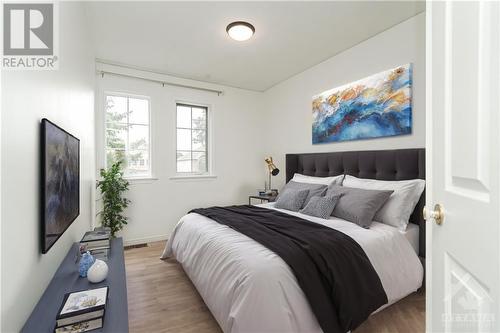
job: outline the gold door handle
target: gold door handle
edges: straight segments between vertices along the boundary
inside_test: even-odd
[[[424,207],[423,212],[423,216],[425,220],[432,219],[436,222],[436,224],[440,225],[443,223],[444,219],[444,209],[442,205],[441,204],[437,204],[434,206],[434,210],[428,213],[426,207]]]

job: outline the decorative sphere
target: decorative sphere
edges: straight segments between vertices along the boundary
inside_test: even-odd
[[[87,278],[89,282],[94,283],[98,283],[102,281],[107,278],[108,272],[108,268],[107,264],[103,261],[99,259],[97,259],[94,264],[90,267],[87,273]]]

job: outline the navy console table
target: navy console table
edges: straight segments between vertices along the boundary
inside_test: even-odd
[[[126,279],[123,249],[123,242],[121,238],[116,238],[111,240],[111,251],[108,261],[109,270],[108,277],[102,282],[95,284],[88,282],[87,278],[80,278],[78,272],[77,253],[79,244],[75,243],[72,247],[55,274],[49,285],[22,329],[23,333],[31,332],[36,333],[46,333],[53,332],[55,326],[57,313],[61,305],[64,295],[69,292],[77,291],[96,288],[104,286],[109,286],[109,295],[104,321],[104,328],[91,331],[93,332],[117,332],[124,333],[128,332],[128,313]]]

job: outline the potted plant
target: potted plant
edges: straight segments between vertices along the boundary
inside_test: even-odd
[[[101,216],[101,226],[110,228],[111,232],[111,237],[115,237],[116,233],[122,229],[128,222],[128,218],[123,215],[123,211],[128,207],[130,200],[122,196],[127,190],[128,192],[129,182],[123,178],[122,161],[116,162],[107,169],[101,169],[100,174],[102,179],[98,181],[97,186],[102,193],[103,207],[102,211],[97,214]]]

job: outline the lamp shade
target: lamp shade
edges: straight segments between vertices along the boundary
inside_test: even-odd
[[[265,159],[265,161],[268,167],[269,171],[269,173],[273,176],[275,176],[279,174],[279,170],[273,162],[273,161],[272,157],[269,157]]]

